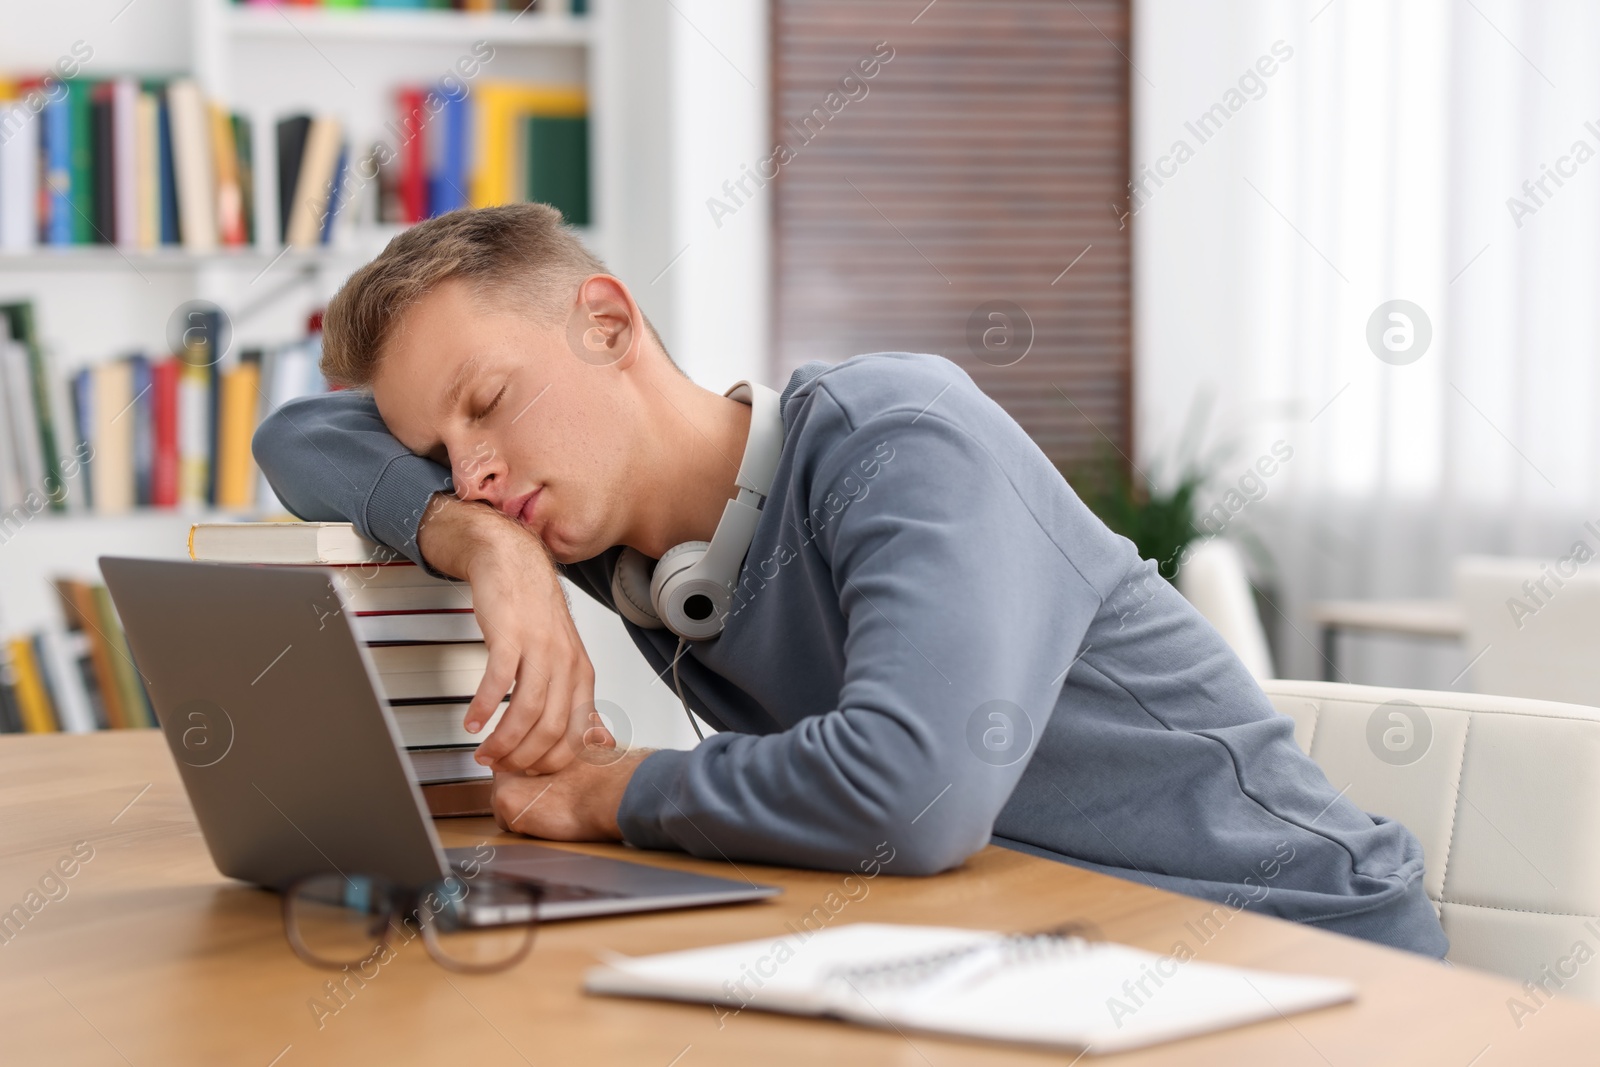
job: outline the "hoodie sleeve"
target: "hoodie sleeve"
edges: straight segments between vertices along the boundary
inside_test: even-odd
[[[395,549],[430,571],[417,546],[417,530],[429,501],[436,492],[451,492],[450,474],[445,467],[410,452],[388,432],[370,395],[360,391],[339,391],[294,400],[266,417],[254,436],[252,453],[280,501],[295,515],[306,521],[345,521],[353,523],[364,536]]]

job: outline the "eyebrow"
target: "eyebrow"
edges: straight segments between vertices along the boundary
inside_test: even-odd
[[[452,379],[444,394],[444,406],[447,410],[452,409],[456,406],[471,374],[480,367],[482,360],[477,356],[471,356],[460,367]]]

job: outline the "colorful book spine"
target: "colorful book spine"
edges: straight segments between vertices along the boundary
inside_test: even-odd
[[[24,251],[38,243],[39,149],[41,141],[41,123],[30,104],[22,103],[0,107],[0,248],[8,252]]]
[[[418,87],[402,88],[396,96],[401,119],[400,124],[401,143],[399,147],[400,162],[399,193],[402,212],[400,220],[408,224],[422,221],[428,214],[426,161],[424,127],[426,113],[423,92]]]
[[[250,450],[256,423],[255,416],[260,389],[260,353],[247,353],[238,366],[223,375],[218,461],[219,476],[217,498],[218,507],[237,510],[250,507],[254,502],[255,473]]]
[[[238,153],[231,116],[216,103],[210,103],[207,108],[211,126],[211,144],[217,203],[215,208],[220,242],[231,247],[245,244],[244,205],[243,190],[240,182]]]
[[[134,188],[130,197],[134,219],[132,235],[134,246],[145,250],[154,249],[160,242],[160,216],[161,210],[159,100],[156,93],[147,89],[138,92],[134,104],[133,132],[134,142]]]
[[[68,155],[70,174],[70,198],[68,206],[71,240],[73,244],[90,244],[95,242],[96,189],[93,146],[94,142],[94,127],[92,101],[93,82],[83,79],[67,79],[64,83],[69,114]]]
[[[121,514],[135,505],[134,465],[134,421],[130,414],[134,396],[132,363],[127,360],[112,360],[92,367],[93,420],[91,424],[95,454],[92,492],[96,514]]]
[[[98,614],[98,621],[110,650],[110,659],[114,683],[117,687],[125,715],[125,726],[131,728],[155,726],[156,722],[138,671],[135,666],[108,590],[98,585],[91,588],[91,596]]]
[[[0,304],[0,316],[11,339],[23,347],[28,365],[28,381],[38,434],[43,473],[43,487],[54,511],[65,511],[70,480],[63,472],[52,395],[51,377],[37,336],[32,305],[24,302]]]
[[[182,364],[176,357],[157,361],[152,368],[151,406],[154,443],[152,455],[151,504],[157,507],[176,507],[179,501],[179,382]]]
[[[85,368],[74,374],[71,385],[71,396],[77,437],[83,457],[78,482],[83,491],[83,499],[87,508],[93,509],[96,503],[93,491],[94,477],[97,467],[93,459],[94,419],[93,401],[94,385],[92,369]]]
[[[153,501],[154,454],[153,413],[153,369],[151,361],[142,354],[130,357],[132,399],[124,418],[132,419],[132,458],[135,506],[149,506]]]
[[[45,158],[44,181],[46,194],[42,202],[46,204],[44,241],[51,245],[70,245],[75,240],[72,203],[74,174],[72,160],[72,111],[70,99],[65,92],[49,100],[44,111],[43,152]]]
[[[172,145],[171,110],[167,91],[163,86],[157,93],[157,134],[159,221],[159,243],[163,245],[178,245],[183,243],[179,212],[175,162]]]
[[[93,83],[90,90],[90,156],[93,189],[90,241],[99,244],[113,243],[117,227],[114,91],[114,84],[107,82]]]
[[[180,507],[204,507],[207,502],[207,491],[210,474],[210,421],[213,368],[205,364],[185,360],[179,374],[178,393],[178,442],[179,464],[178,501]]]
[[[44,685],[31,640],[24,637],[10,639],[7,644],[12,666],[15,692],[24,731],[30,733],[42,733],[57,732],[58,726],[53,708]]]
[[[113,661],[115,654],[112,643],[102,621],[93,588],[87,583],[71,580],[57,581],[57,588],[61,593],[69,625],[81,628],[87,637],[96,690],[102,703],[107,728],[118,729],[133,725],[128,716]]]

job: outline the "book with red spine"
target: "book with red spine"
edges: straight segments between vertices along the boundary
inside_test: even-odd
[[[409,87],[398,90],[397,97],[404,140],[400,148],[399,196],[405,223],[422,222],[428,215],[427,193],[426,154],[423,126],[426,120],[424,94],[421,88]]]
[[[179,464],[179,389],[180,361],[170,357],[155,363],[152,369],[152,421],[154,436],[154,450],[152,471],[151,504],[157,507],[176,507],[178,502]]]

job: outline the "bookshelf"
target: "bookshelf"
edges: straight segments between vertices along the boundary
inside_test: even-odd
[[[203,92],[267,130],[282,115],[298,111],[339,114],[355,147],[393,117],[393,88],[434,81],[478,41],[495,50],[484,76],[501,80],[580,84],[589,96],[592,223],[581,237],[624,279],[688,373],[719,389],[741,377],[766,378],[766,217],[764,205],[751,205],[721,231],[710,228],[704,202],[741,164],[767,155],[765,5],[726,7],[721,0],[591,0],[586,15],[534,11],[526,14],[237,6],[225,0],[138,0],[87,0],[86,5],[38,5],[0,0],[8,31],[0,37],[0,74],[45,71],[80,38],[95,48],[84,77],[195,78]],[[332,245],[286,252],[272,240],[202,253],[167,247],[143,251],[82,245],[0,254],[0,299],[33,301],[43,345],[58,371],[93,365],[134,351],[163,352],[169,315],[188,300],[211,300],[234,316],[234,349],[278,346],[302,338],[306,317],[399,230],[393,225],[336,229]],[[178,557],[192,521],[253,516],[213,512],[137,511],[115,516],[40,514],[0,546],[0,636],[58,621],[48,578],[56,572],[92,578],[101,553]],[[665,732],[638,736],[645,743],[674,744],[691,737],[668,687],[632,670],[638,659],[620,626],[578,594],[574,609],[598,670],[618,681],[608,697],[628,707],[655,707]],[[751,340],[728,346],[730,331]]]
[[[466,86],[486,80],[580,86],[589,98],[592,224],[581,235],[602,257],[617,253],[605,240],[605,222],[617,216],[617,187],[601,176],[619,170],[612,72],[607,3],[575,17],[562,2],[524,13],[246,6],[223,0],[143,0],[113,22],[90,28],[82,13],[38,7],[5,15],[18,31],[0,43],[0,75],[48,71],[62,54],[89,55],[78,74],[86,78],[194,79],[204,97],[250,119],[257,188],[253,201],[259,222],[253,243],[198,252],[181,246],[49,245],[0,253],[0,298],[32,301],[43,345],[58,377],[139,350],[156,357],[167,352],[168,317],[192,299],[214,302],[232,317],[233,355],[247,348],[273,348],[302,339],[307,316],[325,303],[352,270],[375,255],[403,226],[371,223],[370,204],[336,221],[328,244],[284,249],[277,228],[275,123],[289,113],[337,116],[352,159],[378,139],[394,143],[390,125],[398,118],[395,91],[399,86],[439,84],[467,54],[481,61]],[[50,576],[97,578],[96,557],[108,552],[173,558],[182,556],[191,522],[265,517],[260,511],[178,509],[139,508],[119,515],[43,512],[0,528],[0,637],[60,623]],[[71,439],[71,427],[58,427],[58,439]]]

